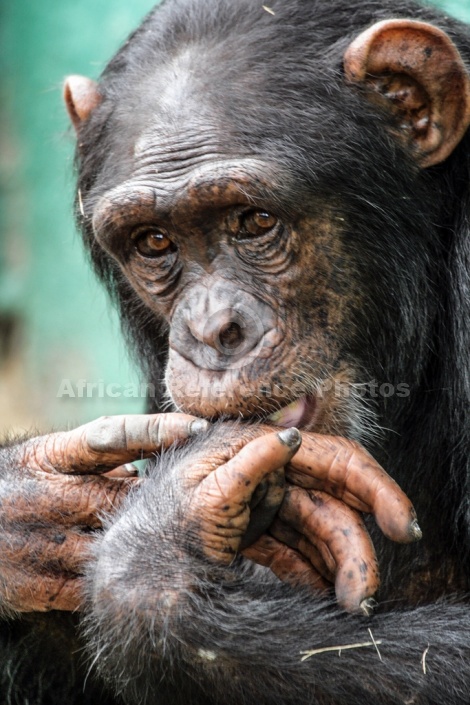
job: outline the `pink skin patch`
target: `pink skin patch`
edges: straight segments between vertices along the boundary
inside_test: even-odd
[[[271,415],[268,419],[276,425],[287,428],[294,427],[301,428],[311,424],[317,411],[317,401],[315,397],[307,395],[295,401]]]

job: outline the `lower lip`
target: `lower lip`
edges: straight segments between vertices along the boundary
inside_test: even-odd
[[[316,397],[307,395],[295,401],[271,415],[268,419],[275,425],[287,428],[292,427],[302,428],[310,425],[313,421],[317,411],[318,406]]]

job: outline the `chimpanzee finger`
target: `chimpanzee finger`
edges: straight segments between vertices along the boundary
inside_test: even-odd
[[[370,608],[368,600],[377,591],[380,581],[375,551],[367,531],[358,513],[324,492],[306,491],[300,488],[288,487],[284,501],[279,513],[280,519],[289,524],[297,531],[301,533],[322,552],[322,544],[326,544],[336,564],[335,589],[338,603],[349,612],[366,611]],[[327,564],[327,557],[323,555]]]
[[[243,550],[243,555],[253,561],[270,569],[280,580],[296,587],[308,587],[317,592],[321,592],[331,589],[331,585],[322,576],[311,563],[290,547],[271,536],[264,534],[250,547]]]
[[[336,563],[327,545],[319,539],[316,540],[316,546],[312,543],[302,534],[294,529],[288,524],[282,521],[278,515],[269,528],[269,533],[283,543],[302,555],[327,582],[334,584],[336,572]],[[316,547],[321,544],[321,551]]]
[[[286,475],[290,482],[305,488],[322,490],[333,496],[343,500],[349,506],[362,511],[373,513],[380,528],[387,537],[397,542],[408,543],[421,539],[421,531],[417,523],[415,511],[409,499],[396,483],[366,451],[356,443],[345,438],[308,434],[304,434],[302,447],[286,470]]]
[[[229,501],[232,505],[248,504],[251,500],[256,487],[272,472],[285,466],[298,451],[302,441],[300,433],[297,429],[291,428],[279,432],[265,435],[254,439],[241,449],[231,460],[220,466],[206,477],[199,487],[204,488],[215,508]]]
[[[248,528],[250,517],[250,503],[257,487],[269,474],[285,466],[297,451],[301,442],[301,435],[297,429],[286,429],[280,432],[268,434],[254,439],[245,446],[230,460],[213,471],[198,485],[193,497],[194,507],[198,510],[193,512],[194,531],[200,532],[203,553],[213,561],[229,563],[240,547],[240,542]],[[283,491],[284,479],[281,474],[282,484],[278,490]]]
[[[62,528],[53,525],[42,527],[40,531],[36,530],[33,539],[24,543],[22,547],[18,546],[18,542],[12,536],[12,544],[15,544],[16,561],[21,560],[22,570],[29,569],[35,576],[78,576],[83,575],[86,562],[90,558],[92,549],[95,543],[95,538],[91,532],[85,533],[77,527],[60,529]],[[15,556],[11,555],[10,560],[14,560]]]
[[[85,476],[68,476],[49,474],[46,482],[42,483],[35,480],[25,481],[23,494],[4,497],[2,501],[2,515],[5,527],[7,527],[11,516],[13,524],[17,523],[37,525],[37,517],[41,516],[41,523],[54,525],[58,527],[79,525],[95,528],[102,526],[102,516],[117,509],[131,490],[140,484],[141,480],[133,478],[121,479],[109,479],[105,477]]]
[[[176,442],[183,441],[207,429],[209,425],[207,421],[186,414],[171,413],[148,415],[127,415],[103,417],[71,431],[55,433],[33,440],[23,446],[24,451],[23,464],[29,468],[78,474],[99,473],[140,458],[146,457]]]
[[[268,475],[258,486],[253,494],[250,504],[250,520],[246,531],[241,541],[239,550],[246,548],[252,544],[260,538],[272,523],[284,498],[285,480],[283,468],[279,468]]]
[[[103,474],[104,477],[121,479],[131,477],[138,477],[139,473],[139,469],[135,465],[131,463],[126,463],[128,464],[121,465],[114,469]]]
[[[64,524],[87,526],[93,528],[102,526],[103,516],[117,510],[132,489],[137,488],[142,481],[132,477],[125,479],[109,479],[105,477],[77,477],[75,482],[70,485],[65,493],[60,497],[55,496],[55,510],[61,513]]]

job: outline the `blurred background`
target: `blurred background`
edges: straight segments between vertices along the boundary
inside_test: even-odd
[[[73,158],[74,140],[61,99],[63,77],[76,73],[96,78],[117,48],[154,4],[152,0],[4,0],[0,10],[1,91],[0,96],[0,436],[6,427],[20,432],[31,427],[45,430],[74,425],[105,413],[139,412],[145,405],[137,385],[137,374],[127,357],[121,338],[118,321],[104,293],[94,280],[73,224],[72,207],[74,192]],[[89,388],[80,389],[81,380],[87,381]]]
[[[8,429],[15,432],[72,427],[102,414],[137,413],[143,409],[144,401],[138,382],[138,373],[129,360],[122,342],[117,319],[103,292],[95,282],[84,256],[72,219],[74,183],[72,163],[73,139],[61,101],[62,80],[67,74],[76,73],[97,78],[109,58],[154,4],[151,0],[0,0],[0,392],[0,437]],[[460,19],[470,21],[470,0],[441,0],[434,3]]]

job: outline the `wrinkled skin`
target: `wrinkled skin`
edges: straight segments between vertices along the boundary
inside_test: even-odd
[[[180,491],[190,499],[184,502],[184,518],[180,531],[189,549],[216,563],[229,565],[241,547],[248,528],[259,512],[258,530],[268,530],[241,552],[248,558],[270,568],[280,579],[295,585],[304,585],[317,592],[334,585],[339,603],[349,611],[363,610],[367,615],[370,604],[366,600],[376,593],[379,583],[378,569],[373,546],[357,510],[372,513],[385,535],[392,540],[404,543],[415,541],[421,536],[412,504],[396,484],[359,445],[344,439],[308,434],[302,436],[294,429],[281,431],[276,434],[267,426],[240,427],[227,425],[222,444],[211,451],[208,445],[195,452],[179,478]],[[264,499],[252,510],[254,494],[270,477],[273,483],[266,488]],[[270,504],[277,516],[273,524],[268,510]],[[282,474],[276,474],[284,468],[287,481],[285,494]]]
[[[281,179],[288,188],[288,175],[280,175],[270,162],[248,159],[232,163],[228,154],[221,155],[220,162],[203,161],[208,137],[198,131],[185,136],[182,130],[163,141],[152,132],[137,139],[135,166],[125,184],[103,195],[94,209],[93,224],[97,240],[117,261],[140,298],[170,325],[168,362],[165,378],[168,391],[179,410],[210,418],[222,414],[249,417],[269,414],[299,398],[313,393],[317,403],[314,415],[302,427],[320,432],[348,435],[355,413],[353,397],[335,398],[331,390],[337,380],[349,386],[359,378],[356,361],[344,358],[343,342],[355,334],[352,313],[362,306],[361,286],[355,274],[356,264],[346,257],[339,238],[341,221],[332,221],[328,206],[313,215],[298,214],[293,220],[277,219],[272,227],[259,228],[256,237],[247,232],[255,212],[251,204],[259,199],[269,203],[267,194]],[[159,232],[167,239],[167,249],[142,255],[135,245],[135,237],[148,247]],[[144,187],[156,160],[159,164],[159,181],[150,189]],[[310,300],[320,300],[323,306],[312,310]],[[187,143],[179,154],[175,141]],[[221,150],[215,137],[213,152]],[[138,224],[149,220],[148,229]],[[166,156],[173,149],[171,162]],[[317,273],[312,283],[311,270]],[[325,387],[322,397],[316,392]]]
[[[193,536],[194,548],[216,562],[228,563],[243,546],[246,557],[271,568],[282,580],[319,590],[336,583],[337,599],[348,610],[370,609],[365,600],[377,591],[379,580],[374,550],[357,510],[374,513],[386,535],[402,543],[420,538],[410,501],[364,450],[345,440],[306,434],[302,450],[299,432],[283,430],[288,440],[282,444],[269,426],[229,427],[222,449],[205,448],[204,457],[195,457],[187,475],[181,478],[182,487],[191,494],[193,505],[181,530]],[[103,516],[116,512],[126,495],[141,482],[129,462],[184,440],[207,427],[207,422],[181,414],[104,418],[68,432],[51,434],[14,448],[19,467],[14,482],[2,477],[2,578],[4,611],[76,610],[82,603],[83,570],[93,542],[93,532],[101,529]],[[289,484],[285,490],[284,467]],[[380,494],[381,504],[374,498]]]
[[[103,249],[114,259],[141,300],[169,325],[169,346],[165,380],[168,395],[179,410],[212,419],[221,416],[267,419],[272,412],[280,426],[297,426],[303,431],[347,436],[361,425],[361,405],[353,394],[334,395],[336,382],[351,390],[361,371],[353,355],[344,355],[345,341],[356,338],[356,313],[363,305],[362,283],[355,272],[359,264],[347,256],[340,238],[342,218],[333,219],[329,205],[318,206],[312,214],[300,211],[291,219],[281,219],[252,208],[252,202],[270,203],[270,192],[281,185],[289,190],[289,179],[268,161],[248,158],[234,160],[216,131],[193,130],[193,114],[186,105],[185,120],[151,128],[136,136],[133,146],[134,161],[124,183],[104,193],[94,205],[92,218],[94,236]],[[308,506],[315,509],[317,541],[329,543],[337,524],[349,524],[351,533],[359,538],[354,558],[372,567],[360,590],[357,575],[348,601],[345,575],[349,573],[340,560],[341,571],[325,549],[319,557],[300,529],[291,508],[296,505],[305,517],[307,511],[288,477],[284,516],[290,515],[288,531],[276,520],[278,542],[282,535],[284,568],[273,536],[265,540],[262,552],[250,551],[249,556],[265,565],[271,561],[280,577],[290,576],[294,560],[303,582],[324,586],[337,580],[337,593],[342,605],[354,610],[378,588],[379,580],[366,531],[355,512],[326,496],[311,494]],[[172,92],[163,75],[156,80],[162,83],[161,101],[172,104]],[[274,515],[263,501],[257,515],[265,513],[265,525]],[[315,476],[319,455],[312,450],[311,472]],[[304,407],[286,415],[286,407],[294,402]],[[351,508],[370,510],[370,504],[363,502]],[[348,553],[340,539],[338,553]],[[309,556],[299,558],[299,544]],[[158,163],[158,180],[154,180],[154,165]],[[311,298],[323,304],[312,309]],[[268,557],[276,545],[276,560]],[[340,512],[346,517],[342,523],[336,520]],[[335,495],[334,482],[330,483],[329,492]],[[213,450],[209,444],[206,450],[209,459]]]
[[[335,395],[336,382],[353,391],[361,367],[352,354],[345,354],[345,342],[356,338],[357,313],[363,305],[363,285],[356,272],[359,263],[348,255],[340,237],[343,218],[332,218],[330,205],[315,206],[313,214],[300,211],[291,218],[274,217],[270,212],[273,189],[290,188],[289,177],[268,161],[250,158],[233,160],[230,151],[216,132],[195,130],[190,106],[183,108],[184,118],[176,123],[160,118],[162,124],[144,131],[133,138],[133,162],[123,183],[100,196],[89,215],[97,243],[112,257],[141,300],[169,326],[168,359],[165,374],[166,391],[178,410],[211,419],[229,416],[268,421],[274,411],[273,424],[299,427],[301,431],[347,436],[360,427],[362,408],[354,393]],[[282,579],[291,574],[294,560],[303,582],[322,586],[335,581],[340,604],[354,610],[379,587],[377,569],[365,528],[351,508],[371,512],[371,504],[363,499],[374,489],[361,486],[358,500],[347,506],[354,493],[354,481],[342,504],[323,494],[300,497],[288,475],[285,505],[275,523],[277,533],[264,541],[259,553],[251,549],[249,557],[265,565],[271,562]],[[346,557],[348,550],[340,538],[334,559],[329,548],[318,555],[306,533],[315,533],[317,543],[330,544],[338,526],[359,538],[353,559],[369,566],[367,580],[350,579],[351,595],[348,599]],[[316,530],[299,528],[293,507],[304,517],[315,508]],[[172,106],[172,87],[165,84],[165,73],[158,77],[162,102]],[[310,471],[315,478],[322,454],[313,444]],[[347,450],[338,439],[333,454],[344,454],[344,468],[348,468]],[[340,459],[331,459],[326,438],[323,463],[341,466]],[[257,513],[265,513],[265,525],[274,514],[262,501]],[[256,211],[252,204],[262,199],[267,211]],[[324,489],[308,478],[305,489]],[[338,490],[333,479],[327,490],[334,498]],[[282,536],[284,567],[277,542]],[[302,488],[300,473],[292,475]],[[299,545],[309,557],[299,556]],[[311,299],[323,305],[312,308]],[[214,451],[208,443],[207,458]],[[206,530],[208,547],[212,533]],[[158,164],[158,180],[153,176]],[[292,403],[299,408],[286,410]]]
[[[229,416],[269,420],[282,426],[299,426],[302,432],[351,436],[367,435],[360,400],[353,394],[334,395],[335,383],[341,383],[350,390],[361,380],[362,364],[356,348],[368,346],[360,323],[365,301],[374,292],[365,290],[360,258],[349,249],[345,232],[351,227],[346,207],[330,195],[290,212],[288,203],[296,189],[294,175],[266,155],[246,154],[236,145],[230,145],[216,125],[208,105],[195,106],[193,94],[181,105],[178,84],[168,80],[172,69],[166,67],[151,77],[152,95],[158,92],[161,112],[148,123],[134,123],[128,147],[133,159],[123,165],[120,182],[96,196],[80,196],[80,212],[92,228],[94,240],[120,270],[142,303],[168,326],[168,357],[165,374],[167,392],[177,410],[210,419]],[[315,440],[300,450],[304,465],[287,473],[286,493],[281,492],[279,475],[258,491],[257,508],[248,531],[248,509],[232,552],[247,546],[272,523],[271,537],[248,549],[250,558],[272,566],[283,579],[293,572],[281,564],[279,540],[287,566],[296,560],[304,582],[323,586],[334,581],[340,603],[352,610],[378,589],[378,576],[370,541],[356,511],[374,511],[386,534],[403,541],[403,533],[392,528],[396,508],[409,519],[410,509],[403,497],[385,511],[377,511],[370,497],[385,478],[377,468],[364,479],[350,472],[347,441]],[[39,467],[75,473],[96,471],[96,464],[108,468],[161,447],[159,443],[148,449],[138,432],[123,457],[111,452],[120,438],[108,438],[103,449],[98,441],[99,459],[80,440],[57,450],[53,437],[44,440]],[[67,84],[65,96],[71,118],[78,133],[100,107],[103,98],[94,83],[83,79]],[[86,488],[108,481],[120,487],[115,501],[98,501],[91,515],[118,507],[121,495],[135,480],[80,480]],[[74,538],[80,548],[57,552],[60,566],[63,552],[82,564],[90,537]],[[116,134],[129,133],[128,114],[118,108],[112,118]],[[348,560],[368,566],[367,579],[351,578]],[[71,560],[59,572],[79,577],[79,569]],[[212,554],[213,531],[206,529],[206,553]],[[78,605],[77,593],[74,602],[56,600],[56,605]],[[47,559],[45,549],[32,552]],[[127,86],[128,100],[135,88]],[[144,102],[141,115],[150,109]]]
[[[202,421],[186,415],[168,415],[105,417],[71,431],[55,433],[27,441],[10,449],[8,456],[13,468],[0,472],[1,515],[0,520],[0,610],[7,613],[58,610],[72,611],[80,607],[82,600],[83,570],[95,532],[101,529],[103,517],[115,511],[127,495],[140,482],[130,461],[152,454],[172,444],[186,440],[196,431],[208,425]]]
[[[358,3],[294,0],[267,9],[254,0],[167,0],[130,39],[96,82],[72,76],[65,85],[65,101],[77,135],[77,219],[97,272],[118,303],[126,332],[156,393],[151,408],[189,413],[218,423],[190,445],[159,457],[135,492],[118,501],[87,562],[86,640],[95,665],[112,689],[138,705],[160,702],[227,705],[364,705],[468,705],[469,661],[468,485],[469,471],[468,296],[470,79],[468,30],[445,16],[407,0]],[[369,623],[363,619],[378,584],[376,557],[360,513],[372,512],[380,528],[366,517],[382,571],[381,605]],[[398,547],[386,538],[410,543],[421,536],[409,501],[374,460],[385,466],[413,500],[423,526],[423,543]],[[89,451],[80,444],[61,456],[64,467],[86,471]],[[299,655],[310,648],[316,657],[303,662]],[[324,595],[334,585],[337,602]]]

